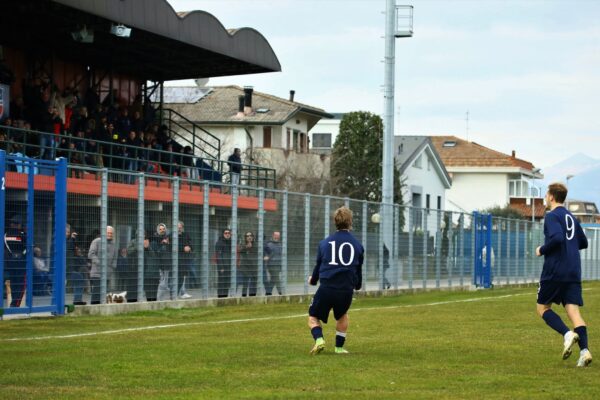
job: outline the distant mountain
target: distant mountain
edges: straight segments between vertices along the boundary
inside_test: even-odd
[[[589,201],[593,201],[600,207],[600,160],[592,158],[582,153],[578,153],[554,165],[541,169],[544,176],[543,183],[547,184],[558,181],[566,183],[566,179],[567,175],[574,175],[569,181],[569,198],[573,199]]]

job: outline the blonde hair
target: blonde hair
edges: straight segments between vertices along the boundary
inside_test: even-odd
[[[348,208],[344,206],[338,208],[334,213],[334,220],[337,230],[347,229],[351,229],[352,225],[352,211]]]

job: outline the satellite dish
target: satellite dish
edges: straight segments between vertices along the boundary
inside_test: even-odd
[[[197,86],[200,87],[205,87],[207,84],[209,80],[209,78],[198,78],[194,80]]]

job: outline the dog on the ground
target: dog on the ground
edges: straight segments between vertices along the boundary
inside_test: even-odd
[[[106,302],[107,304],[114,303],[126,303],[127,301],[126,297],[127,293],[125,290],[124,292],[116,293],[107,293],[106,298]]]

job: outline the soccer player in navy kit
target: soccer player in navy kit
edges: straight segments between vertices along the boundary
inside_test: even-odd
[[[321,282],[309,307],[309,312],[308,324],[315,342],[310,354],[317,354],[323,351],[325,347],[321,323],[327,323],[329,314],[332,308],[336,322],[336,338],[335,353],[340,354],[349,353],[343,348],[349,323],[347,313],[352,301],[353,291],[361,289],[362,281],[362,267],[364,256],[364,249],[360,242],[350,233],[352,226],[352,211],[346,207],[340,207],[334,213],[334,220],[337,231],[319,243],[318,253],[315,267],[308,279],[309,284],[316,285],[320,278]]]
[[[539,286],[537,302],[537,312],[551,328],[563,335],[564,339],[562,358],[566,359],[572,354],[572,346],[578,342],[581,349],[577,367],[587,367],[592,361],[592,357],[588,347],[588,341],[586,325],[580,314],[579,307],[583,305],[581,282],[581,263],[579,250],[587,248],[588,241],[579,223],[563,205],[567,195],[567,188],[562,183],[552,183],[548,188],[546,195],[546,202],[552,210],[545,215],[544,232],[545,240],[544,245],[537,247],[536,255],[545,257]],[[552,303],[562,304],[574,326],[574,331],[570,331],[559,316],[551,309]]]

